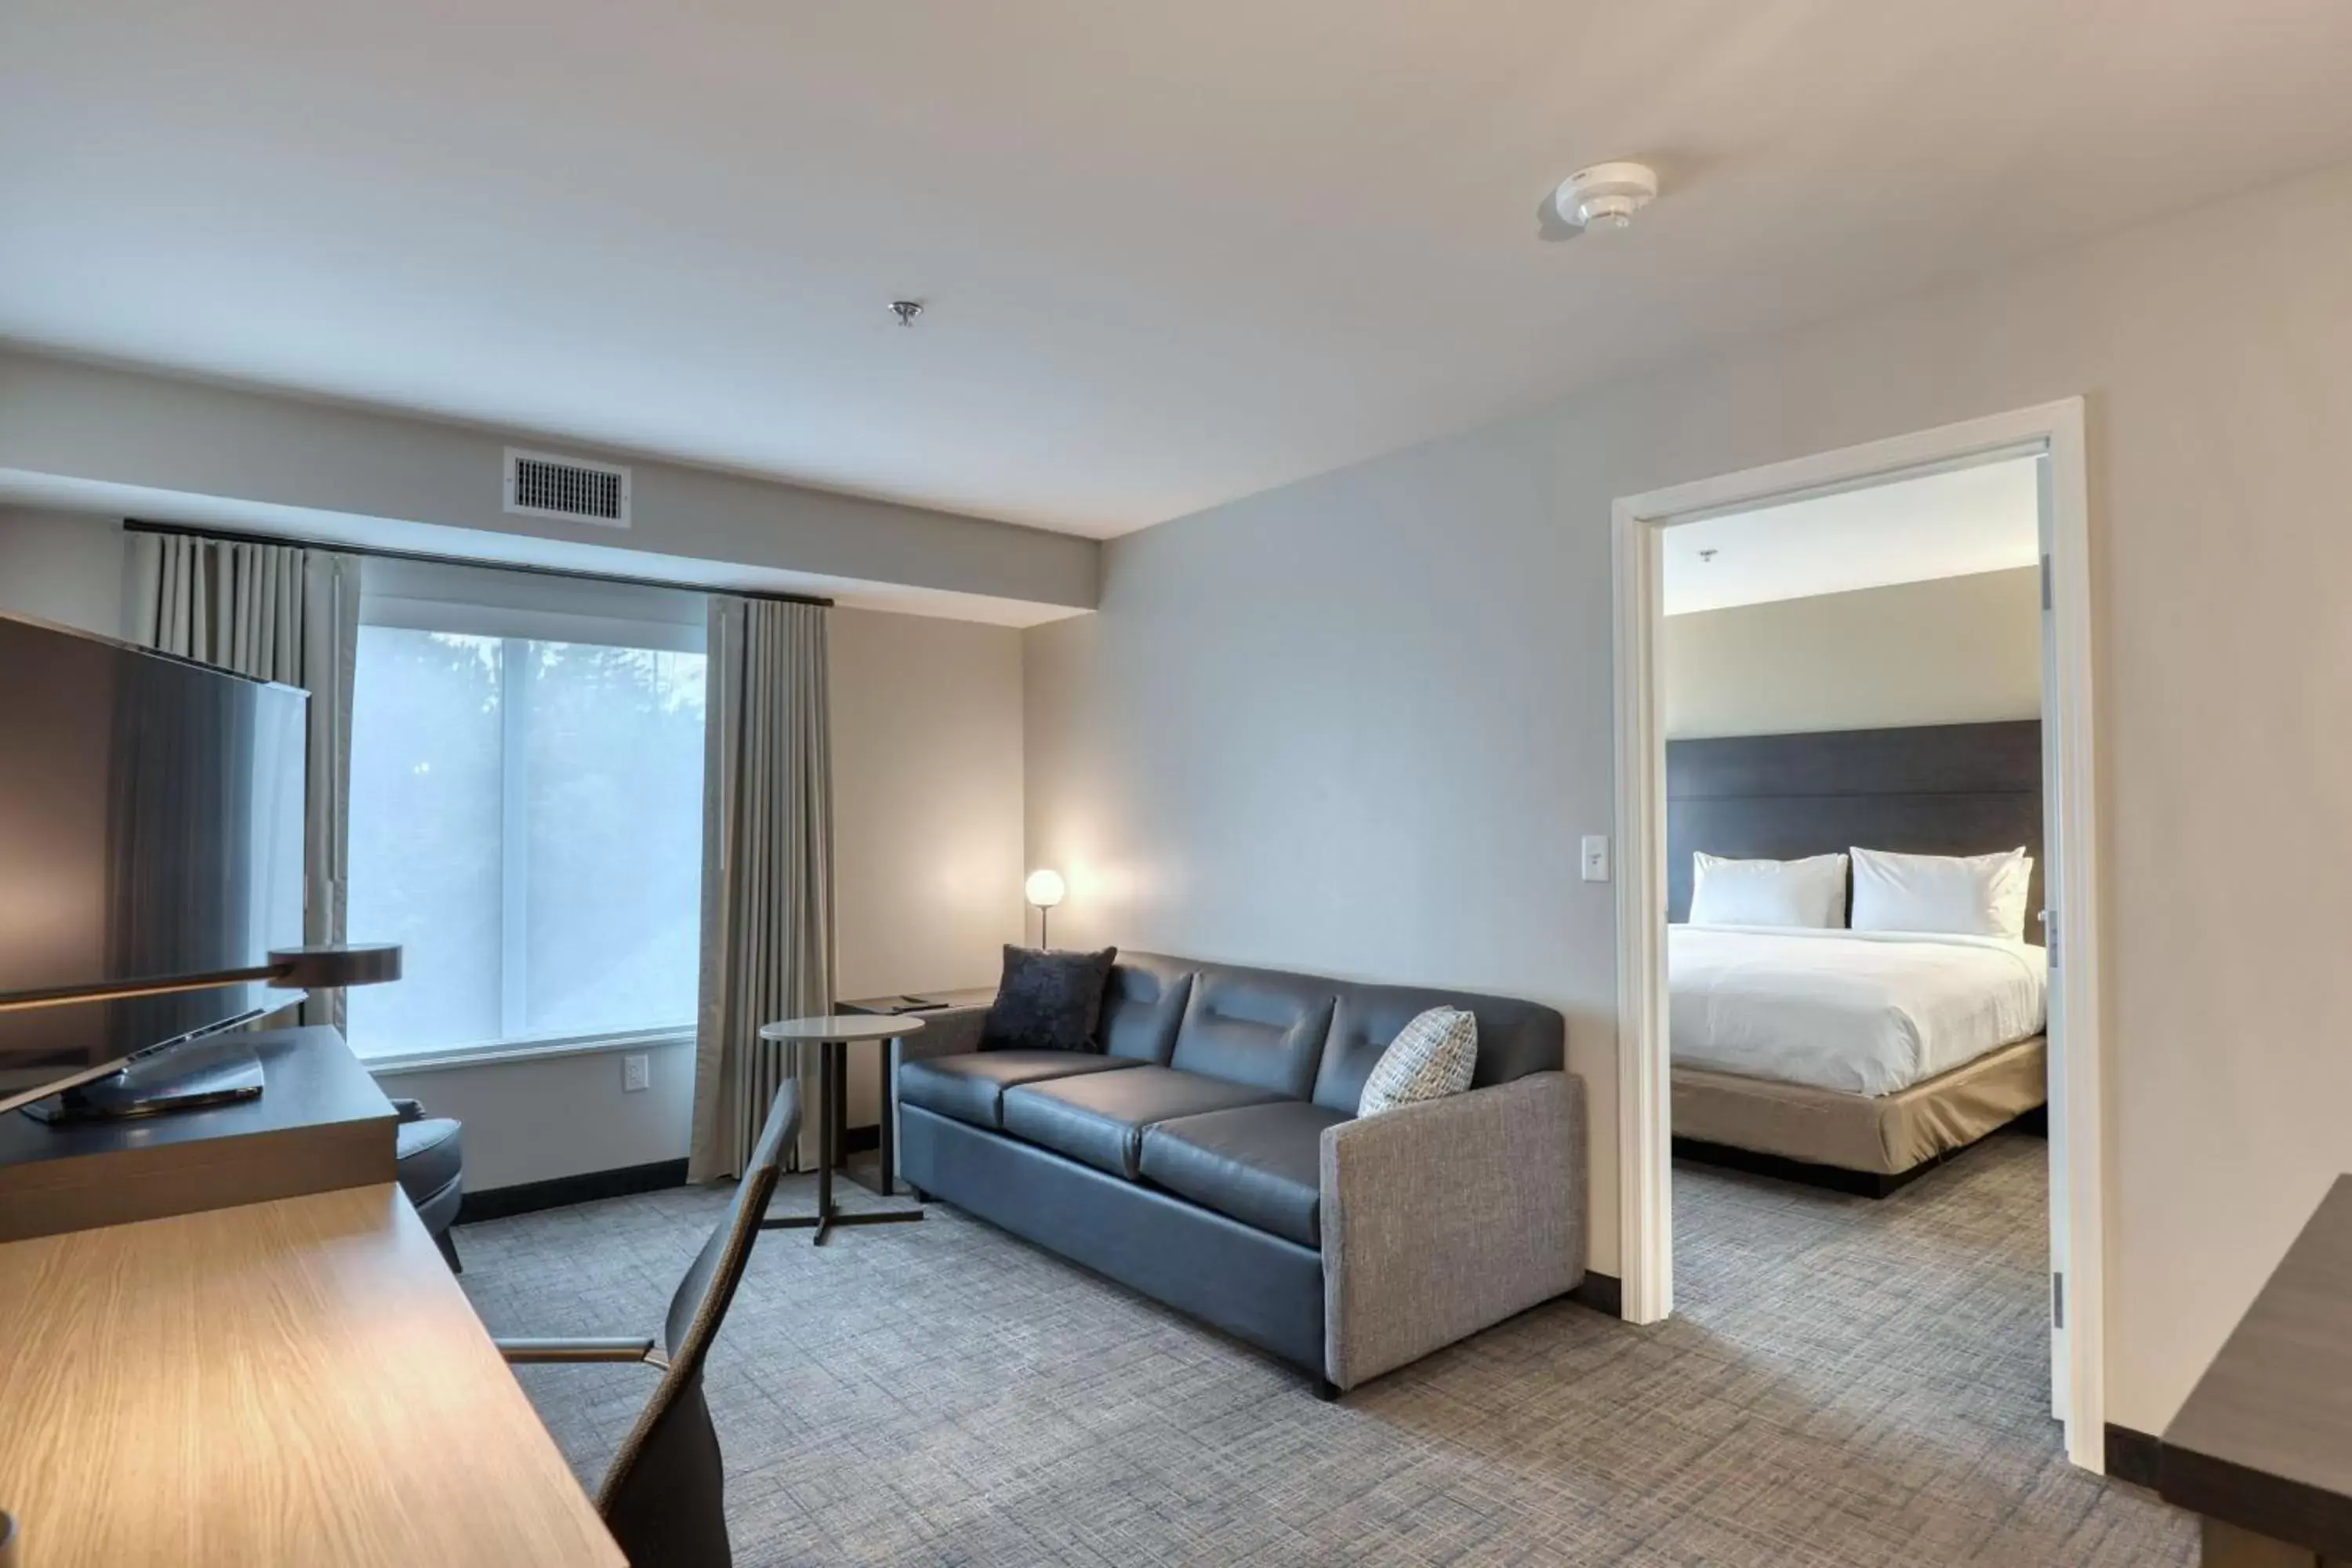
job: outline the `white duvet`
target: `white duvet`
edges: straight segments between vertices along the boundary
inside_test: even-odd
[[[2024,942],[1988,937],[1830,930],[1675,925],[1669,928],[1670,1051],[1675,1064],[1874,1096],[1887,1094],[1949,1069],[2002,1045],[2042,1032],[2045,1017],[2047,974],[2044,950]]]

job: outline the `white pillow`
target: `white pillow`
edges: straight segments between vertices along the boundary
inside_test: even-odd
[[[1846,925],[1845,902],[1848,857],[1839,853],[1793,860],[1731,859],[1699,852],[1694,854],[1694,887],[1687,923],[1696,926],[1772,926],[1838,929]]]
[[[1474,1075],[1477,1045],[1475,1016],[1466,1010],[1438,1006],[1423,1012],[1407,1023],[1377,1061],[1360,1094],[1359,1116],[1370,1116],[1402,1105],[1458,1094],[1468,1088]]]
[[[2021,941],[2033,861],[2023,847],[2012,850],[1972,857],[1948,857],[1883,852],[1856,847],[1852,851],[1853,880],[1853,925],[1854,930],[1989,936]]]

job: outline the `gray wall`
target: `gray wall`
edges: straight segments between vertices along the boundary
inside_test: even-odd
[[[2032,719],[2040,714],[2040,570],[2031,567],[1672,616],[1664,621],[1658,656],[1663,723],[1670,740]]]
[[[2109,1419],[2158,1432],[2336,1173],[2352,1167],[2352,1058],[2331,1031],[2352,915],[2352,623],[2344,455],[2352,420],[2352,170],[2340,170],[2050,257],[2033,265],[1853,315],[1142,531],[1108,546],[1100,614],[1026,632],[1030,858],[1073,873],[1056,933],[1213,957],[1515,992],[1566,1009],[1574,1066],[1591,1084],[1593,1266],[1618,1265],[1613,889],[1578,880],[1577,836],[1612,828],[1611,508],[1613,498],[2072,395],[2088,396],[2108,1041]]]
[[[0,611],[26,615],[110,636],[123,636],[127,562],[120,523],[114,520],[23,508],[0,507]]]
[[[311,532],[333,520],[376,520],[936,590],[1063,606],[1092,606],[1098,546],[1091,540],[607,452],[581,445],[47,358],[0,348],[0,477],[21,493],[102,485],[117,494],[89,508],[193,522],[221,522],[224,504],[245,518],[242,526],[271,531],[280,510],[305,515]],[[622,460],[634,468],[633,527],[619,530],[508,514],[501,510],[502,452],[509,445]],[[408,548],[457,549],[442,541]]]

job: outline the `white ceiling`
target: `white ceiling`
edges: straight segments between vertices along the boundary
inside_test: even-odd
[[[1081,532],[1111,534],[1475,423],[1729,336],[1818,317],[2352,154],[2352,6],[2336,0],[1361,0],[820,4],[808,0],[417,0],[366,6],[294,0],[6,0],[0,30],[0,338],[530,429]],[[1629,234],[1565,238],[1538,215],[1550,186],[1579,163],[1621,156],[1655,162],[1666,193]],[[911,332],[890,324],[885,302],[908,294],[931,307]]]
[[[2029,458],[2003,460],[1676,525],[1663,534],[1664,613],[1668,616],[2035,565],[2039,558],[2038,460]]]

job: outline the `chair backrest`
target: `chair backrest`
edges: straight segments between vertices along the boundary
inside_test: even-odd
[[[664,1331],[669,1366],[616,1455],[598,1491],[599,1510],[633,1568],[725,1568],[732,1561],[724,1515],[723,1462],[702,1389],[703,1363],[738,1288],[778,1178],[784,1149],[798,1136],[801,1116],[797,1086],[788,1082],[781,1089],[725,1215],[709,1236],[673,1296]]]

